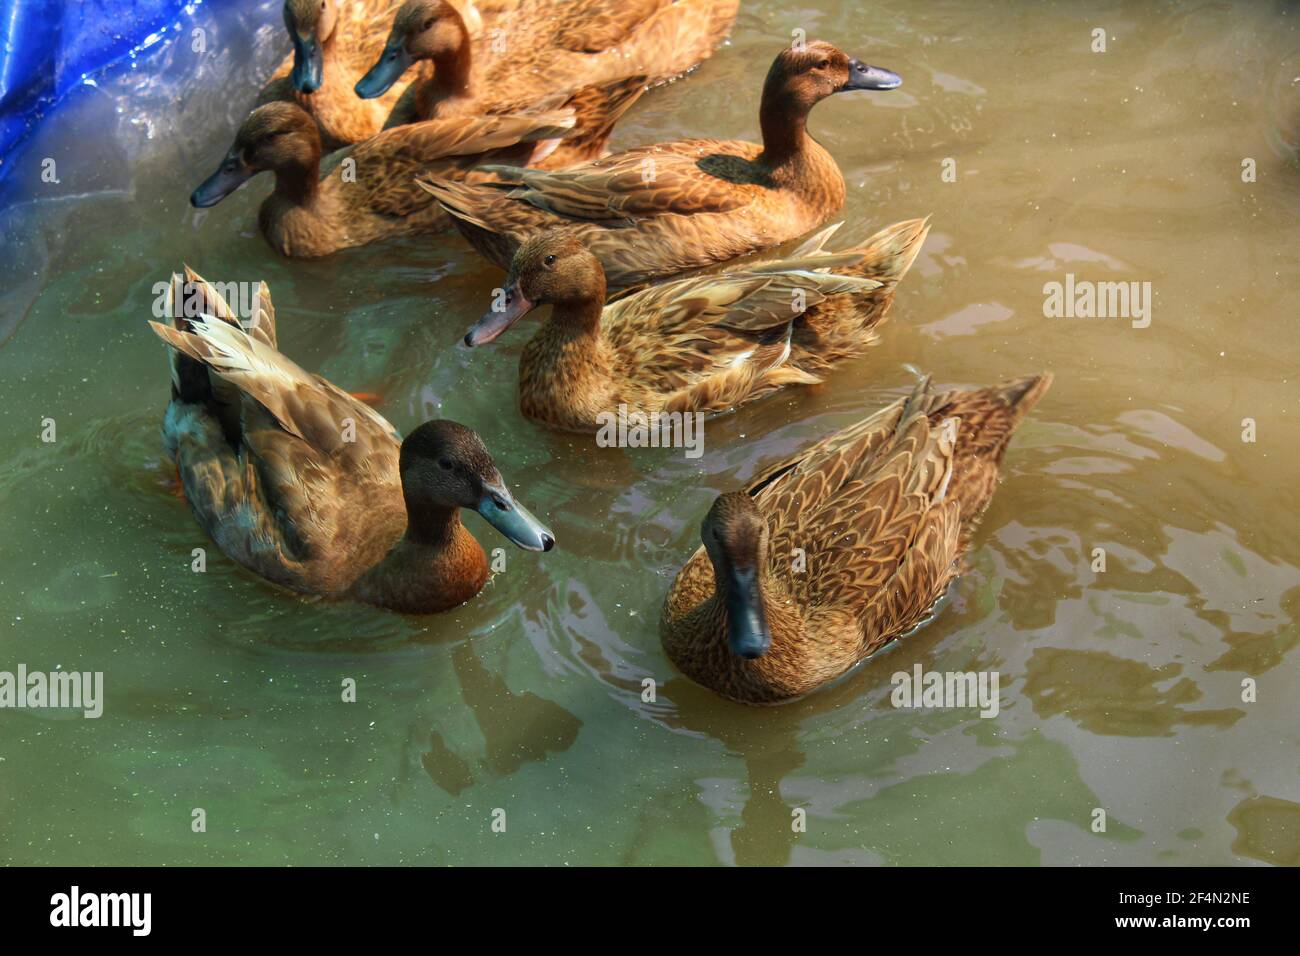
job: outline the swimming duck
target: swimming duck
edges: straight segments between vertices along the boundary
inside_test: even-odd
[[[613,124],[610,112],[624,83],[655,84],[685,72],[708,57],[731,28],[739,0],[562,0],[544,5],[517,4],[508,10],[487,10],[488,22],[470,0],[407,0],[397,12],[382,54],[355,87],[358,97],[385,96],[412,65],[432,62],[434,71],[410,84],[386,123],[390,126],[437,117],[507,112],[563,104],[576,110],[578,135],[568,138],[545,167],[560,168],[602,156]]]
[[[488,311],[463,339],[470,348],[491,342],[523,316],[545,303],[553,310],[521,354],[519,378],[520,408],[527,417],[562,430],[597,431],[599,414],[625,406],[638,412],[722,411],[791,383],[814,384],[836,363],[868,349],[893,300],[896,286],[915,258],[929,229],[923,220],[911,220],[883,229],[860,247],[833,255],[823,249],[835,226],[816,234],[784,259],[749,263],[725,274],[700,274],[631,292],[605,306],[605,279],[600,262],[570,230],[547,232],[526,241],[514,257],[499,308]]]
[[[923,622],[959,572],[973,533],[997,486],[1000,463],[1013,432],[1050,385],[1047,373],[986,388],[934,392],[924,379],[909,396],[759,474],[743,491],[719,495],[701,525],[702,544],[674,580],[662,611],[661,636],[667,655],[686,676],[728,698],[749,704],[776,704],[808,694],[841,675],[869,655]],[[797,547],[805,557],[805,569],[796,570],[791,557]]]
[[[482,254],[505,269],[521,242],[545,229],[567,224],[603,264],[609,286],[616,289],[754,252],[807,233],[823,223],[844,204],[845,182],[834,160],[806,131],[807,114],[817,102],[835,93],[852,90],[891,90],[902,83],[896,74],[852,59],[829,43],[817,41],[798,49],[784,49],[774,61],[765,81],[760,111],[763,145],[737,141],[693,140],[657,144],[624,152],[565,171],[546,172],[490,167],[500,178],[499,183],[479,185],[423,180],[423,184],[451,213],[457,227]]]
[[[259,95],[256,105],[277,102],[294,102],[315,118],[325,150],[329,151],[367,139],[380,131],[410,82],[399,83],[378,100],[360,101],[352,90],[356,82],[383,49],[387,32],[401,0],[284,0],[283,18],[294,50],[282,63]],[[421,80],[428,71],[423,68],[410,79]]]
[[[165,302],[175,324],[149,323],[172,348],[172,396],[164,418],[163,436],[196,520],[228,557],[272,582],[298,592],[359,601],[406,613],[433,613],[456,607],[479,593],[490,571],[482,548],[460,522],[460,508],[473,509],[516,545],[529,550],[549,551],[555,536],[511,496],[482,441],[470,428],[447,420],[425,422],[403,440],[382,415],[319,376],[308,373],[277,351],[275,312],[264,282],[247,332],[217,290],[187,268],[184,277],[173,275]]]
[[[574,118],[571,111],[435,120],[387,130],[337,156],[330,172],[320,178],[321,143],[312,118],[292,103],[270,103],[257,108],[247,117],[219,168],[191,194],[191,204],[202,209],[216,204],[261,170],[275,173],[275,189],[259,207],[258,226],[270,245],[286,257],[320,257],[342,249],[391,238],[435,232],[447,226],[447,216],[429,194],[416,185],[416,175],[433,169],[448,177],[470,176],[486,156],[517,155],[529,159],[572,128]]]

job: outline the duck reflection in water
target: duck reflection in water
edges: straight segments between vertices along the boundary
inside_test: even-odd
[[[550,754],[568,750],[576,740],[583,722],[560,706],[529,691],[514,692],[500,675],[486,667],[476,654],[471,641],[465,641],[452,652],[452,662],[462,690],[462,696],[485,741],[484,756],[472,764],[452,750],[435,727],[429,734],[429,750],[420,756],[422,767],[432,781],[449,794],[456,795],[471,786],[482,776],[506,777],[530,762],[544,762]]]

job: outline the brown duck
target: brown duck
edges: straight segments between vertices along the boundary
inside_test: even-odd
[[[810,693],[924,621],[959,572],[974,531],[999,482],[999,466],[1014,430],[1051,384],[1047,373],[988,388],[934,392],[925,379],[910,396],[759,474],[743,491],[724,494],[717,499],[700,527],[703,543],[673,581],[661,617],[661,640],[670,659],[686,676],[726,697],[750,704],[777,704]],[[792,559],[796,547],[806,556],[806,568],[796,572]]]
[[[739,0],[559,0],[546,4],[511,4],[502,9],[483,4],[483,11],[467,0],[407,0],[396,13],[386,45],[370,71],[355,85],[358,97],[385,96],[412,65],[433,63],[433,70],[410,84],[386,123],[390,126],[439,117],[509,112],[561,105],[574,109],[577,119],[575,135],[566,139],[544,166],[555,170],[601,156],[628,89],[666,81],[706,59],[732,28]]]
[[[501,183],[477,185],[427,180],[422,183],[447,207],[460,231],[484,255],[505,269],[521,242],[543,230],[566,225],[601,261],[610,287],[617,289],[761,250],[809,232],[839,210],[845,198],[845,182],[832,156],[807,133],[806,120],[815,103],[844,90],[892,90],[902,82],[894,73],[852,59],[829,43],[813,42],[799,50],[787,49],[777,56],[764,83],[760,113],[763,145],[737,141],[695,140],[663,143],[631,150],[564,171],[543,172],[493,167]]]
[[[327,152],[368,138],[378,132],[408,86],[410,80],[394,86],[382,98],[366,101],[358,99],[352,88],[383,48],[388,31],[401,0],[284,0],[283,19],[294,51],[277,69],[259,95],[256,106],[272,102],[293,102],[314,117]],[[411,80],[421,80],[426,70],[412,73]]]
[[[433,613],[456,607],[478,594],[490,572],[482,548],[460,522],[460,508],[473,509],[519,547],[544,552],[554,545],[554,536],[512,498],[486,449],[474,431],[448,420],[424,423],[403,440],[381,415],[319,376],[308,373],[277,351],[274,309],[264,283],[247,333],[222,296],[190,270],[173,277],[166,302],[175,324],[149,323],[172,348],[172,396],[164,418],[163,436],[195,518],[226,555],[275,584],[304,593],[365,602],[404,613]]]
[[[700,274],[632,292],[605,306],[605,278],[599,261],[570,230],[545,233],[525,242],[515,255],[499,309],[487,312],[463,341],[472,348],[494,340],[525,314],[546,303],[553,310],[520,355],[520,408],[527,417],[563,430],[596,431],[599,416],[624,406],[637,412],[723,411],[792,383],[817,384],[835,363],[866,351],[892,303],[898,283],[917,255],[928,229],[922,220],[911,220],[884,229],[858,248],[832,254],[822,248],[836,226],[822,231],[781,260],[751,262],[722,274]]]
[[[260,206],[258,225],[269,244],[281,254],[293,257],[320,257],[342,249],[397,237],[430,233],[447,227],[447,217],[437,202],[416,184],[416,176],[434,170],[450,178],[472,176],[484,158],[514,155],[528,161],[545,143],[571,130],[574,119],[571,111],[435,120],[385,131],[335,157],[329,172],[320,177],[322,146],[312,118],[291,103],[272,103],[256,108],[245,121],[220,166],[191,196],[192,205],[202,208],[214,206],[259,171],[273,172],[276,187]]]

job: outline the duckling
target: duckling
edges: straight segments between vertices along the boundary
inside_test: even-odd
[[[723,274],[701,274],[632,292],[604,306],[606,283],[600,261],[571,230],[555,230],[525,241],[513,259],[500,311],[488,311],[463,339],[470,348],[493,341],[520,318],[543,304],[552,304],[552,312],[521,353],[519,379],[520,408],[527,417],[561,430],[596,431],[599,416],[623,405],[640,412],[721,411],[765,395],[785,385],[818,383],[834,364],[864,352],[875,340],[901,279],[917,255],[929,228],[923,220],[911,220],[886,228],[858,248],[832,255],[822,248],[837,226],[814,235],[784,260],[751,262]]]
[[[602,156],[628,84],[644,87],[686,72],[708,56],[732,27],[739,0],[562,0],[546,5],[518,5],[507,12],[489,10],[489,22],[469,0],[407,0],[397,12],[382,54],[355,87],[358,97],[385,96],[412,65],[433,62],[433,73],[410,84],[386,122],[388,127],[435,117],[506,112],[563,104],[576,110],[577,129],[545,164],[545,168],[560,168]]]
[[[785,49],[775,58],[764,85],[760,110],[763,145],[737,141],[693,140],[657,144],[634,149],[564,171],[548,172],[491,166],[500,182],[485,184],[442,182],[426,176],[421,183],[449,210],[458,229],[486,257],[505,269],[522,242],[544,229],[565,225],[601,260],[610,288],[617,289],[744,255],[790,240],[823,224],[845,201],[845,182],[832,156],[806,133],[806,118],[815,104],[835,93],[856,90],[893,90],[902,83],[898,75],[851,58],[829,43],[814,41],[799,49]]]
[[[392,238],[437,232],[449,224],[444,211],[415,182],[417,174],[438,170],[440,175],[462,177],[475,175],[475,167],[487,156],[515,155],[530,159],[545,142],[568,133],[575,121],[571,111],[435,120],[385,131],[341,154],[325,177],[320,177],[321,142],[313,119],[292,103],[270,103],[255,109],[242,125],[220,167],[191,194],[191,204],[201,209],[215,205],[258,172],[273,171],[276,189],[259,206],[259,229],[274,250],[289,257],[319,257],[344,249]]]
[[[511,496],[482,441],[471,429],[448,420],[425,422],[403,440],[381,415],[321,377],[309,374],[277,350],[274,306],[263,282],[247,332],[217,290],[187,268],[184,277],[173,275],[166,301],[175,324],[149,323],[171,349],[171,399],[164,417],[163,437],[196,520],[227,556],[273,583],[301,593],[363,602],[405,613],[433,613],[452,609],[478,594],[490,571],[482,548],[460,521],[461,508],[474,509],[510,541],[527,550],[549,551],[555,536]]]
[[[728,698],[748,704],[777,704],[809,694],[924,621],[959,572],[978,523],[998,484],[1000,464],[1013,432],[1050,386],[1052,376],[1043,374],[987,388],[934,392],[925,378],[909,396],[762,472],[742,491],[719,495],[701,525],[702,544],[674,580],[662,609],[661,638],[668,657],[684,675]],[[797,547],[806,555],[806,569],[796,572],[789,557]]]
[[[386,95],[371,101],[360,101],[353,93],[354,84],[383,48],[387,31],[402,0],[284,0],[283,19],[294,51],[277,69],[259,95],[256,106],[278,101],[295,103],[315,118],[324,148],[329,151],[364,140],[379,132],[411,81],[423,81],[428,71],[422,68],[411,76],[411,80],[394,86]]]

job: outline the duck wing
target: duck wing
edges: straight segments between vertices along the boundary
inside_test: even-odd
[[[401,218],[429,205],[434,198],[417,184],[417,177],[431,175],[436,177],[457,176],[491,153],[521,144],[565,137],[574,129],[574,110],[561,109],[544,111],[430,120],[387,129],[353,148],[330,174],[342,194],[372,211]]]
[[[951,493],[956,428],[947,421],[933,422],[928,415],[929,381],[921,382],[911,396],[781,462],[754,479],[747,488],[769,519],[774,571],[806,611],[810,624],[834,634],[847,615],[857,620],[870,650],[917,624],[941,596],[957,570],[962,507]],[[796,547],[806,555],[806,574],[789,573],[789,556]]]
[[[987,508],[999,482],[1002,459],[1016,429],[1049,388],[1054,378],[1049,372],[1013,380],[991,387],[975,389],[957,389],[929,395],[926,410],[932,421],[944,419],[958,421],[954,466],[954,477],[951,494],[961,502],[963,551],[983,513]]]
[[[394,533],[390,512],[400,513],[400,489],[397,476],[398,434],[382,416],[320,377],[309,374],[273,348],[274,320],[245,329],[233,318],[210,314],[177,318],[174,326],[151,321],[154,330],[173,350],[173,397],[164,424],[164,436],[178,466],[186,496],[198,521],[229,556],[275,582],[304,591],[331,593],[346,587],[356,573],[346,565],[362,554],[362,569],[382,555]],[[226,402],[216,401],[216,394],[234,391],[238,412],[232,432]],[[204,296],[221,298],[210,285]],[[223,299],[218,311],[229,315]]]
[[[685,73],[710,55],[732,27],[739,5],[738,0],[567,0],[563,3],[531,4],[507,11],[483,10],[492,21],[495,37],[507,39],[510,55],[491,49],[492,36],[479,35],[476,68],[482,71],[484,101],[491,111],[514,108],[555,92],[571,93],[584,86],[608,86],[641,74],[655,84]]]
[[[321,377],[306,372],[277,350],[232,323],[208,314],[191,320],[185,330],[150,321],[155,332],[173,348],[204,367],[267,411],[282,431],[297,438],[327,460],[349,460],[364,457],[370,445],[399,440],[396,430],[376,411]],[[346,427],[355,424],[355,437]]]
[[[603,52],[631,38],[649,17],[672,4],[672,0],[574,0],[565,10],[568,27],[556,36],[557,46],[572,52],[593,54]]]
[[[767,469],[746,487],[768,517],[772,532],[770,554],[783,556],[772,568],[809,611],[809,625],[830,628],[847,615],[857,616],[868,653],[922,621],[957,573],[974,524],[990,500],[1000,460],[1013,430],[1050,384],[1050,375],[1022,379],[991,388],[935,393],[924,378],[909,397]],[[807,574],[789,574],[787,557],[796,546],[806,553]]]
[[[638,73],[646,73],[657,82],[681,75],[709,57],[730,31],[739,8],[739,0],[675,0],[661,4],[620,42],[617,52]],[[645,7],[649,6],[648,0],[633,0]],[[611,4],[622,5],[622,0],[605,0]]]
[[[696,411],[721,410],[785,384],[815,382],[820,380],[788,364],[792,324],[808,308],[834,295],[876,286],[875,280],[789,268],[771,262],[767,271],[693,276],[648,287],[608,304],[602,317],[602,335],[616,354],[627,377],[660,393],[665,410]]]
[[[509,196],[568,219],[627,224],[641,217],[735,211],[752,203],[767,191],[760,172],[753,162],[761,147],[740,141],[692,140],[637,148],[566,170],[548,171],[492,166],[484,168],[499,175],[502,182],[519,186]]]

